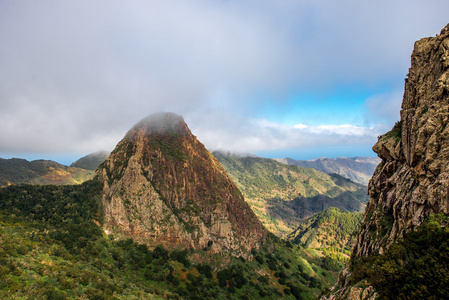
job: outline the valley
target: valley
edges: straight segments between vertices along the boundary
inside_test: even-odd
[[[446,277],[448,261],[447,240],[448,235],[447,158],[448,90],[446,85],[449,27],[445,27],[439,36],[417,41],[412,57],[412,66],[406,82],[401,118],[390,131],[380,136],[373,148],[381,160],[369,182],[367,203],[366,186],[334,173],[327,174],[287,159],[277,160],[217,151],[210,153],[192,133],[181,116],[171,113],[152,114],[131,128],[110,154],[100,152],[79,160],[70,167],[44,160],[0,159],[0,220],[0,297],[7,299],[25,298],[61,299],[318,299],[325,300],[395,298],[444,298],[447,293]],[[309,166],[326,171],[332,170],[366,183],[356,162],[370,168],[376,160],[358,158],[350,159],[323,159],[308,161]],[[355,172],[346,171],[349,164]]]
[[[145,300],[334,300],[449,299],[449,55],[448,1],[345,1],[128,1],[0,1],[0,300]]]
[[[324,174],[315,170],[283,165],[273,160],[256,158],[254,162],[246,162],[248,168],[244,177],[241,168],[234,169],[230,176],[212,154],[192,135],[180,116],[171,114],[149,116],[134,126],[105,161],[100,164],[92,178],[80,184],[66,185],[57,180],[58,185],[12,185],[0,188],[0,237],[3,242],[0,258],[2,262],[0,294],[5,298],[25,297],[55,299],[74,299],[80,297],[91,299],[130,299],[134,298],[163,299],[251,299],[253,295],[267,299],[312,299],[318,296],[321,290],[335,283],[343,259],[324,249],[313,249],[294,240],[283,240],[268,231],[256,216],[231,178],[235,178],[244,191],[259,201],[294,195],[299,191],[312,198],[327,192],[326,202],[348,191],[357,191],[363,187],[342,178]],[[295,218],[294,225],[314,211],[300,214],[290,207],[293,216],[284,216],[282,222]],[[354,200],[357,208],[363,204],[357,198],[348,198],[344,203]],[[286,175],[287,181],[279,180],[281,174]],[[228,161],[242,163],[234,158],[228,157]],[[254,163],[262,172],[255,172]],[[241,182],[249,182],[246,188]],[[268,193],[264,185],[273,191]],[[321,204],[309,207],[325,207]]]
[[[364,209],[367,198],[366,193],[367,187],[353,182],[336,174],[326,174],[313,169],[300,167],[295,165],[286,165],[270,159],[255,157],[243,157],[217,151],[213,153],[245,196],[245,199],[268,230],[281,237],[285,237],[298,227],[300,222],[309,217],[330,207],[336,207],[344,211],[353,212],[358,212]]]

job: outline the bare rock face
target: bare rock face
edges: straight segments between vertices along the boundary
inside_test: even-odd
[[[135,125],[125,136],[108,158],[96,171],[96,176],[104,185],[103,191],[104,231],[120,237],[131,237],[136,241],[152,246],[160,244],[169,248],[186,248],[201,249],[213,243],[212,251],[223,252],[246,256],[252,248],[257,248],[266,238],[267,232],[246,203],[238,189],[215,158],[192,134],[182,118],[174,113],[160,113],[149,116]]]
[[[406,81],[400,120],[391,131],[380,137],[373,149],[382,160],[369,183],[369,200],[353,252],[353,257],[360,258],[383,253],[385,249],[405,233],[413,230],[422,224],[425,218],[431,214],[449,214],[449,23],[437,37],[423,39],[415,43],[411,59],[411,67]],[[350,274],[348,266],[340,275],[340,279],[329,299],[346,299],[354,288],[347,285]]]

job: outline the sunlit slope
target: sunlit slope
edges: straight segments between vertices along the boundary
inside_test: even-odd
[[[93,171],[62,165],[53,161],[45,160],[36,160],[30,162],[24,159],[13,158],[13,159],[0,159],[0,186],[5,186],[15,184],[41,184],[39,185],[47,184],[60,185],[75,184],[79,184],[93,177]]]
[[[285,235],[297,228],[301,220],[330,207],[336,207],[344,211],[356,212],[362,210],[367,199],[365,186],[355,183],[336,174],[326,174],[312,169],[291,165],[286,165],[273,160],[257,157],[247,157],[235,156],[214,151],[215,156],[225,169],[244,195],[246,200],[259,218],[268,229],[278,235]]]

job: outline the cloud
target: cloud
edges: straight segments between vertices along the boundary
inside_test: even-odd
[[[310,126],[303,124],[298,124],[293,127],[302,131],[314,134],[327,135],[351,136],[358,136],[371,135],[374,129],[375,128],[369,128],[357,126],[349,124],[337,125],[328,125]]]
[[[329,125],[311,126],[300,124],[289,126],[283,124],[262,119],[253,119],[223,111],[220,118],[216,118],[216,114],[210,113],[203,113],[202,118],[192,117],[198,121],[192,123],[190,127],[192,131],[205,145],[210,150],[223,150],[254,153],[264,151],[269,151],[287,149],[293,149],[304,150],[311,147],[354,146],[365,146],[369,149],[377,141],[377,137],[382,133],[383,128],[377,127],[363,127],[346,124],[340,125]]]
[[[0,152],[93,151],[112,148],[133,124],[155,111],[173,111],[184,116],[207,144],[253,150],[329,143],[340,143],[362,129],[354,127],[320,127],[298,128],[264,120],[254,114],[253,108],[259,105],[259,95],[268,95],[273,107],[281,103],[292,90],[330,91],[340,84],[364,86],[374,89],[388,81],[394,86],[403,79],[409,64],[413,42],[422,37],[436,34],[445,25],[449,3],[445,1],[378,1],[369,3],[345,0],[333,3],[322,1],[206,1],[202,0],[172,1],[115,0],[107,1],[7,1],[0,1],[0,108]],[[391,118],[375,104],[381,101],[374,98],[367,102],[367,107],[378,117],[370,119],[365,133],[357,135],[362,140],[368,140],[370,128]]]
[[[366,110],[365,116],[366,120],[370,123],[377,122],[382,122],[386,124],[391,125],[400,119],[400,114],[401,106],[403,95],[403,91],[397,90],[390,93],[377,94],[370,97],[366,100],[365,105]]]

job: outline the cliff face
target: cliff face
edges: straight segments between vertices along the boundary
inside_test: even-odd
[[[103,184],[103,208],[105,216],[104,228],[106,232],[125,237],[131,237],[135,240],[153,246],[160,244],[170,248],[175,247],[201,249],[213,242],[212,251],[225,251],[238,255],[245,255],[253,248],[257,248],[267,236],[267,232],[246,203],[241,193],[218,162],[192,134],[181,117],[171,113],[162,113],[149,116],[134,126],[116,147],[109,157],[97,170],[97,177]]]
[[[415,43],[411,59],[411,67],[406,81],[400,120],[391,131],[380,137],[373,149],[382,160],[369,183],[369,200],[353,252],[353,258],[363,258],[377,253],[382,254],[385,249],[405,233],[412,231],[422,224],[425,218],[431,214],[449,214],[449,68],[449,25],[447,25],[437,37],[423,39]],[[350,275],[349,266],[342,273],[331,299],[345,299],[354,294],[354,299],[362,299],[362,290],[347,286]]]

